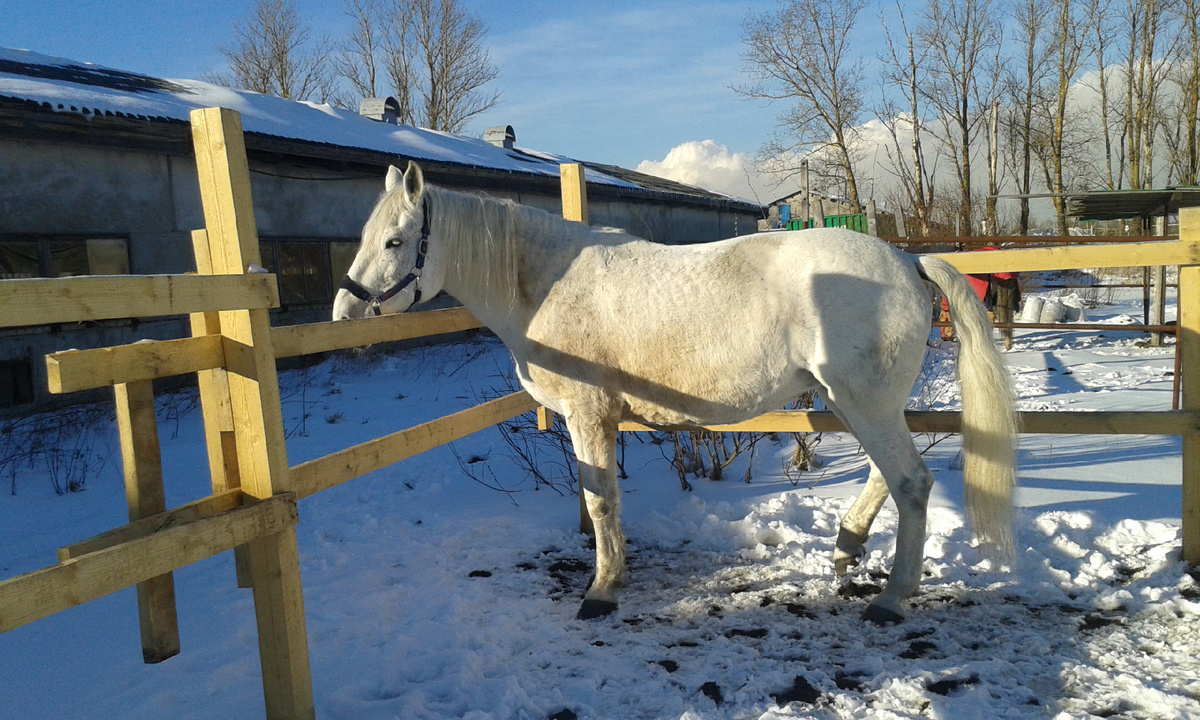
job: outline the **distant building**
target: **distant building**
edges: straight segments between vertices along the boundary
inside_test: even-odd
[[[102,274],[182,273],[195,270],[189,231],[204,226],[188,114],[195,108],[224,105],[242,113],[263,263],[278,275],[282,307],[273,317],[276,324],[326,320],[337,282],[354,257],[362,226],[381,190],[387,165],[419,161],[429,181],[450,188],[508,198],[556,213],[562,212],[558,163],[578,161],[516,147],[513,127],[489,130],[490,142],[396,124],[393,105],[385,98],[366,99],[358,113],[183,80],[166,80],[24,51],[0,50],[0,278]],[[759,205],[613,166],[585,162],[588,184],[590,223],[624,228],[641,237],[664,243],[705,242],[753,232],[764,211]],[[41,399],[45,387],[43,355],[57,350],[183,336],[190,332],[185,319],[160,321],[118,321],[67,327],[0,329],[0,412]]]
[[[867,233],[869,208],[865,210],[845,198],[827,195],[813,191],[800,191],[769,202],[767,217],[759,223],[760,230],[793,228],[808,227],[813,226],[813,219],[818,211],[824,214],[826,226],[847,227]],[[881,237],[891,237],[899,234],[893,214],[877,210],[876,215],[877,228],[875,234]]]

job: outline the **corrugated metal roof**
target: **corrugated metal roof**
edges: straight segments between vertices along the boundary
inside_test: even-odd
[[[558,177],[560,163],[582,161],[533,150],[498,147],[483,140],[409,126],[376,122],[349,111],[315,103],[292,101],[192,80],[167,80],[25,51],[0,48],[0,103],[43,112],[144,121],[154,124],[187,123],[191,109],[220,106],[240,111],[246,133],[282,139],[299,151],[302,145],[395,156],[443,164],[447,168],[529,176],[547,180]],[[680,183],[609,165],[583,162],[589,167],[588,182],[624,194],[640,194],[655,198],[672,198],[687,203],[731,208],[756,213],[762,210],[758,204]]]
[[[1200,206],[1200,187],[1184,187],[1153,189],[1102,191],[1075,194],[1068,197],[1067,214],[1082,220],[1110,220],[1161,216],[1175,213],[1182,207]]]

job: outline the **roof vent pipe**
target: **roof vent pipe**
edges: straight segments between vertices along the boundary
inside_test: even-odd
[[[373,97],[363,99],[360,104],[359,114],[374,120],[398,125],[399,103],[395,97]]]
[[[503,127],[498,127],[488,128],[484,134],[484,140],[494,145],[508,149],[512,149],[515,141],[515,132],[511,124]]]

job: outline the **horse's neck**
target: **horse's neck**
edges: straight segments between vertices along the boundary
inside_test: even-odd
[[[578,229],[558,222],[553,216],[524,212],[515,206],[471,198],[463,202],[466,212],[459,214],[459,226],[452,231],[454,239],[450,245],[445,289],[507,342],[521,336],[557,278],[565,272],[584,241]]]

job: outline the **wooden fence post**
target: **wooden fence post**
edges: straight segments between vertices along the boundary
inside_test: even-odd
[[[166,510],[159,441],[152,383],[150,379],[114,385],[116,411],[130,521],[134,521]],[[173,575],[166,573],[137,584],[137,595],[144,662],[158,663],[181,652]]]
[[[560,164],[560,173],[563,213],[565,219],[588,224],[588,216],[586,182],[584,169],[580,164]],[[595,535],[594,524],[587,509],[584,489],[580,480],[579,494],[580,514],[580,527],[582,534]],[[553,421],[552,414],[543,408],[539,413],[539,428],[549,429]]]
[[[560,164],[560,177],[562,193],[563,217],[568,220],[588,224],[588,213],[586,184],[584,168],[579,164]]]
[[[220,327],[225,340],[225,357],[241,488],[250,497],[262,499],[290,490],[284,431],[268,310],[223,311],[220,315]],[[250,572],[253,587],[267,718],[314,718],[311,677],[295,529],[289,526],[285,531],[249,543]],[[240,274],[261,263],[240,114],[221,107],[193,111],[190,116],[213,272],[217,274]]]
[[[240,488],[240,478],[227,372],[224,367],[198,372],[198,385],[203,415],[213,494],[217,495],[228,490]],[[192,232],[193,246],[198,275],[213,275],[213,266],[207,231],[201,228]],[[216,312],[192,313],[190,318],[193,337],[221,334],[220,314]],[[249,559],[247,547],[235,548],[235,568],[239,587],[250,588],[252,583],[249,571]]]
[[[1180,359],[1182,389],[1181,408],[1193,412],[1200,410],[1200,266],[1180,266],[1177,301],[1178,317],[1177,353]],[[1193,565],[1200,565],[1200,433],[1188,429],[1182,436],[1182,551],[1184,560]],[[1182,208],[1179,213],[1180,239],[1186,242],[1200,241],[1200,208]]]

